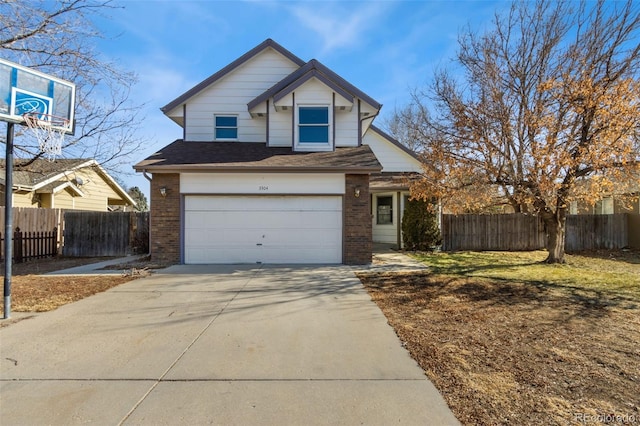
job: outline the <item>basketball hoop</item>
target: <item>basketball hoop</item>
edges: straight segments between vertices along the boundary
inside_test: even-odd
[[[69,120],[57,116],[35,112],[23,114],[24,120],[34,136],[38,141],[40,149],[50,161],[54,161],[56,157],[61,155],[62,145],[64,140],[65,132],[69,127]]]

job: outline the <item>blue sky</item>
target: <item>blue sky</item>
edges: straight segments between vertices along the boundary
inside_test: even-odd
[[[125,69],[136,73],[139,80],[132,93],[136,101],[147,103],[139,132],[149,140],[149,144],[132,163],[139,161],[182,135],[181,128],[163,115],[158,109],[266,39],[271,38],[305,61],[317,59],[360,89],[384,105],[376,124],[384,128],[384,120],[409,101],[410,89],[426,85],[436,67],[448,67],[456,51],[458,32],[469,24],[473,30],[481,30],[489,26],[496,10],[504,10],[510,4],[504,1],[301,1],[232,1],[126,0],[118,3],[122,8],[112,10],[95,24],[107,37],[97,46],[106,59],[116,61]],[[138,186],[148,195],[148,182],[138,175],[122,177],[127,186]]]

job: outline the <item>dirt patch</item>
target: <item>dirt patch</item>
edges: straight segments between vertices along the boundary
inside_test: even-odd
[[[602,294],[587,295],[564,288],[503,280],[436,275],[425,273],[395,273],[361,274],[360,278],[404,344],[442,394],[458,419],[464,424],[581,424],[610,419],[619,424],[639,424],[640,419],[640,308],[636,300],[609,298]]]
[[[79,276],[59,276],[23,275],[12,278],[12,301],[11,306],[12,312],[43,312],[52,310],[58,307],[84,298],[137,278],[137,276],[125,275]],[[4,305],[1,312],[4,316]]]
[[[12,265],[11,306],[12,312],[43,312],[53,310],[62,305],[76,301],[140,277],[142,273],[125,273],[117,275],[86,276],[82,275],[71,276],[39,275],[46,273],[83,265],[99,262],[114,258],[65,258],[59,257],[38,260]],[[8,325],[12,322],[1,322],[0,326]],[[4,317],[4,305],[1,312]],[[4,278],[4,264],[2,270]]]
[[[120,275],[88,276],[63,276],[65,277],[28,275],[18,277],[13,281],[12,290],[12,309],[18,312],[42,312],[54,309],[62,305],[76,301],[126,282],[131,281],[135,277]]]

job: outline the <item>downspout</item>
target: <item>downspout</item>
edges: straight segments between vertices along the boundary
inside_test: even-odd
[[[266,101],[266,143],[268,148],[270,145],[270,123],[269,125],[270,117],[270,103],[268,98]]]
[[[332,142],[332,151],[334,151],[335,153],[336,147],[336,130],[335,119],[336,115],[335,110],[335,99],[336,95],[334,91],[332,94],[332,103],[331,107],[332,115],[331,121],[332,119],[332,136],[331,134]]]
[[[186,135],[187,117],[187,107],[186,103],[184,104],[183,105],[183,141],[186,141]]]
[[[380,111],[380,108],[377,113],[371,116],[367,116],[362,118],[359,118],[359,137],[360,143],[361,145],[362,137],[363,137],[362,132],[362,122],[365,120],[371,119],[373,121],[379,115]]]
[[[367,116],[362,118],[358,117],[358,148],[362,145],[363,136],[362,131],[362,124],[365,119],[370,119],[374,120],[380,112],[381,107],[376,114],[371,117]],[[374,207],[373,202],[374,197],[370,190],[370,184],[369,182],[370,206],[371,216],[370,225],[373,233],[373,211]],[[358,99],[358,116],[361,112],[361,101],[362,100]],[[369,178],[370,180],[371,173],[369,173]],[[372,241],[373,239],[373,234],[372,235]]]
[[[402,250],[402,239],[401,232],[403,215],[402,204],[402,194],[401,190],[396,192],[397,202],[397,217],[396,228],[397,236],[396,234],[398,250]]]

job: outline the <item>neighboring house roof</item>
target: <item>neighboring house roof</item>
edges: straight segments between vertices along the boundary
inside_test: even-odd
[[[276,101],[297,88],[314,76],[345,98],[352,101],[354,96],[363,100],[369,104],[377,110],[381,109],[382,105],[315,59],[313,59],[286,77],[266,91],[248,103],[248,109],[250,110],[273,96]]]
[[[391,173],[384,172],[382,173],[371,174],[370,179],[370,188],[373,190],[408,190],[412,182],[420,178],[420,173],[410,172],[389,172]]]
[[[271,39],[268,39],[263,42],[220,70],[198,84],[160,109],[165,114],[172,110],[226,75],[266,49],[271,48],[275,50],[299,66],[303,66],[305,62],[289,51]]]
[[[338,148],[334,151],[324,152],[300,152],[292,151],[291,147],[268,147],[264,142],[256,143],[242,142],[194,142],[177,140],[134,166],[137,171],[223,171],[292,171],[319,172],[331,172],[346,171],[352,173],[361,173],[378,172],[383,168],[369,147],[365,145],[358,147]]]
[[[13,187],[23,187],[31,189],[35,186],[47,182],[58,179],[61,173],[68,170],[73,170],[89,160],[84,159],[59,159],[54,162],[43,160],[37,160],[30,164],[25,168],[21,168],[20,165],[26,163],[28,160],[15,159],[13,165]],[[0,169],[2,173],[0,180],[4,185],[4,180],[6,165],[6,159],[0,159]]]
[[[84,193],[79,189],[77,185],[70,181],[58,180],[59,181],[52,182],[46,185],[39,187],[35,192],[42,193],[56,193],[64,189],[68,189],[72,192],[76,194],[76,196],[84,196]]]
[[[613,183],[613,189],[610,194],[611,196],[622,195],[630,195],[640,193],[640,164],[632,164],[627,172],[619,176],[607,177],[607,182]],[[573,188],[574,193],[581,193],[588,192],[591,184],[594,183],[598,184],[597,181],[603,177],[599,175],[593,175],[577,179],[574,187]]]
[[[19,165],[27,163],[27,160],[19,159],[14,159],[14,169],[12,177],[12,184],[13,190],[23,191],[52,192],[68,187],[77,194],[81,195],[82,191],[69,175],[78,170],[89,167],[93,168],[118,195],[130,205],[135,206],[136,202],[94,159],[58,159],[54,161],[50,161],[43,159],[38,159],[22,167]],[[5,185],[6,159],[1,159],[0,164],[0,185]]]

